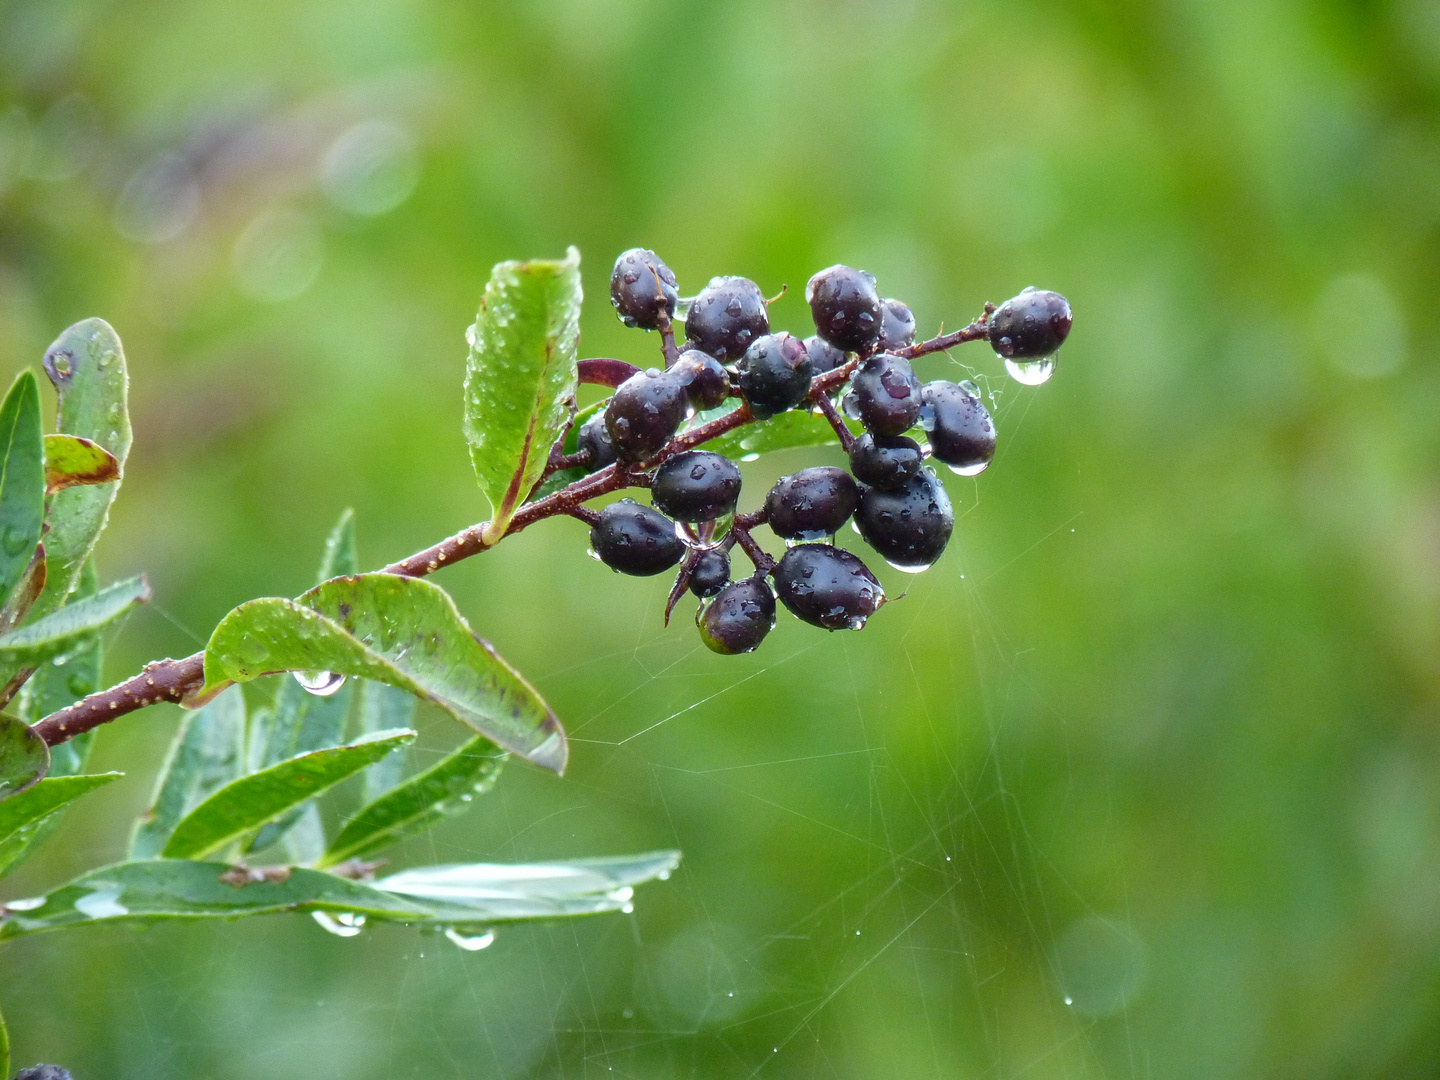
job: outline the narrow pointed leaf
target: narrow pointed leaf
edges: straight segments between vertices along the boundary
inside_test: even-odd
[[[347,745],[306,753],[233,782],[219,789],[179,822],[161,852],[169,858],[204,858],[337,784],[415,737],[413,731],[380,732]]]
[[[47,616],[0,637],[0,663],[33,665],[64,653],[118,618],[131,608],[150,599],[150,591],[144,576],[139,576],[113,584],[89,598],[78,600]]]
[[[24,370],[17,376],[0,406],[0,506],[0,601],[8,596],[24,574],[41,536],[44,508],[43,440],[38,383],[32,371]]]
[[[128,379],[122,346],[116,332],[103,320],[94,317],[71,326],[48,348],[43,365],[59,396],[58,433],[90,439],[114,457],[118,472],[122,475],[131,442],[131,429],[128,411]],[[40,615],[56,609],[77,586],[83,568],[105,526],[109,508],[121,484],[118,479],[111,483],[70,487],[51,496],[49,512],[50,529],[45,539],[49,564],[46,588],[38,605]]]
[[[417,775],[363,808],[343,826],[318,865],[328,866],[371,854],[403,838],[429,829],[445,818],[467,810],[473,797],[489,790],[498,775],[506,755],[487,739],[480,737],[470,741],[429,769]]]
[[[222,619],[206,648],[205,669],[207,689],[231,680],[241,682],[278,670],[326,670],[388,683],[433,703],[504,748],[546,767],[563,772],[567,751],[563,728],[538,693],[465,623],[448,594],[428,581],[380,573],[331,580],[293,600],[270,598],[244,603]]]
[[[838,444],[839,440],[833,428],[825,418],[811,411],[801,409],[779,414],[766,421],[750,424],[726,433],[704,444],[703,449],[739,460],[749,459],[770,452],[793,448]],[[850,426],[858,435],[860,429],[853,422]],[[722,415],[726,410],[719,410],[716,415]]]
[[[354,575],[358,570],[358,561],[353,509],[346,508],[327,539],[316,584],[341,575]]]
[[[356,691],[359,699],[358,728],[361,734],[392,728],[413,727],[417,703],[415,696],[400,688],[369,680],[360,680]],[[367,769],[363,776],[365,800],[372,802],[398,785],[402,780],[407,752],[402,750],[391,755]]]
[[[17,710],[22,717],[31,724],[78,701],[102,688],[103,648],[101,635],[97,633],[73,646],[62,656],[40,663],[25,685],[18,700]],[[50,777],[76,775],[84,771],[97,731],[91,731],[51,748]],[[98,578],[93,558],[85,565],[80,584],[71,597],[72,603],[98,593]]]
[[[8,1031],[3,1013],[0,1013],[0,1076],[9,1076],[11,1063]]]
[[[59,777],[48,776],[30,789],[0,803],[0,878],[12,870],[32,849],[37,837],[56,814],[74,800],[121,777],[122,773],[110,772],[101,774]]]
[[[43,591],[46,578],[45,550],[43,542],[37,544],[29,562],[19,581],[5,600],[0,612],[0,635],[7,633],[24,620]]]
[[[34,786],[46,775],[49,765],[49,748],[24,720],[7,713],[0,713],[0,802],[14,797]]]
[[[151,804],[138,821],[130,843],[130,859],[157,858],[180,821],[204,800],[245,774],[244,748],[246,725],[245,705],[241,690],[237,687],[225,691],[201,709],[185,712],[153,794]]]
[[[46,434],[44,438],[45,493],[50,494],[75,486],[108,483],[120,479],[119,463],[114,455],[94,441],[76,435],[58,434]]]
[[[668,877],[681,860],[679,851],[660,851],[642,855],[590,858],[567,861],[525,864],[465,864],[433,866],[404,871],[376,881],[379,888],[430,901],[460,903],[499,897],[556,899],[597,894],[631,887],[649,880]]]
[[[576,367],[582,294],[578,250],[572,247],[562,261],[501,262],[494,267],[471,332],[464,390],[464,431],[480,486],[493,506],[491,528],[498,536],[538,480],[568,417],[578,383]]]

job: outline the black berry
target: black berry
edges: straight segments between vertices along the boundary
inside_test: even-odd
[[[1002,305],[990,316],[988,327],[989,342],[996,352],[1003,358],[1027,359],[1046,357],[1054,353],[1066,339],[1072,325],[1072,313],[1068,301],[1059,293],[1030,287]]]
[[[598,522],[592,527],[590,537],[592,552],[606,565],[619,572],[636,576],[649,576],[661,573],[677,565],[687,550],[677,535],[674,523],[658,511],[627,498],[602,509]]]
[[[773,572],[776,590],[782,603],[794,614],[804,621],[829,630],[860,629],[885,600],[883,587],[860,559],[848,551],[826,544],[803,544],[788,550]]]
[[[787,333],[761,336],[751,345],[740,361],[737,381],[755,416],[762,419],[798,406],[807,397],[814,371],[803,342]]]
[[[950,501],[942,484],[927,470],[923,469],[898,492],[887,492],[874,488],[864,488],[854,521],[863,538],[894,567],[916,573],[930,566],[942,553],[953,531],[954,517]]]
[[[622,253],[616,261],[610,283],[611,300],[625,326],[656,330],[659,324],[659,314],[662,310],[673,317],[678,297],[676,276],[651,250],[635,248]]]
[[[933,381],[923,386],[922,395],[926,406],[933,410],[933,427],[928,434],[933,456],[961,475],[973,475],[983,471],[995,456],[997,433],[990,415],[978,395],[963,386],[947,381]]]
[[[774,624],[776,611],[774,595],[763,578],[756,576],[726,585],[697,613],[697,624],[704,644],[715,652],[728,655],[749,652],[757,648]]]
[[[916,322],[911,309],[901,301],[894,299],[884,299],[882,303],[882,329],[878,347],[882,350],[893,350],[913,344],[916,336]]]
[[[817,334],[803,340],[805,348],[810,358],[815,374],[822,374],[843,365],[846,360],[846,354],[844,350],[836,348]]]
[[[20,1070],[13,1080],[72,1080],[72,1074],[67,1070],[58,1066],[45,1064],[41,1064]]]
[[[738,359],[754,341],[769,331],[768,310],[763,295],[754,281],[741,277],[717,277],[712,280],[690,306],[685,325],[687,336],[696,348],[722,361]]]
[[[856,438],[849,452],[850,467],[854,477],[862,483],[886,491],[902,491],[910,480],[922,471],[923,454],[919,443],[905,436],[875,436],[867,432]]]
[[[807,284],[806,295],[818,334],[835,347],[848,351],[865,352],[879,340],[882,326],[882,305],[872,275],[846,266],[835,265],[814,275]]]
[[[715,408],[724,403],[730,392],[729,377],[725,369],[714,357],[691,348],[680,355],[670,369],[674,376],[685,388],[691,403],[699,410]]]
[[[714,595],[729,583],[730,573],[729,557],[725,550],[717,547],[702,552],[697,558],[690,575],[688,587],[693,594],[702,598]]]
[[[859,488],[849,474],[842,469],[830,466],[820,466],[803,469],[780,479],[767,495],[765,506],[767,522],[776,535],[788,540],[814,540],[834,535],[853,514],[859,502]]]
[[[582,424],[577,434],[577,451],[589,454],[588,467],[592,472],[611,464],[617,459],[606,423],[605,410],[595,414]]]
[[[625,461],[641,461],[658,453],[675,433],[686,416],[687,402],[685,388],[678,379],[669,372],[651,368],[631,376],[617,389],[604,413],[606,425],[616,456]]]
[[[921,386],[908,360],[893,354],[883,353],[868,359],[856,370],[846,407],[860,420],[867,430],[876,435],[898,436],[914,426],[919,419],[922,405]]]
[[[741,475],[738,466],[728,458],[710,451],[694,450],[678,454],[665,461],[656,472],[651,489],[652,500],[657,509],[677,521],[692,523],[712,520],[734,512],[741,487]]]

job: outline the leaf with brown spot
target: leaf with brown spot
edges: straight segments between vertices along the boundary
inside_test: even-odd
[[[80,436],[64,434],[46,434],[44,440],[45,490],[48,495],[74,486],[104,484],[120,479],[119,459],[97,443]]]

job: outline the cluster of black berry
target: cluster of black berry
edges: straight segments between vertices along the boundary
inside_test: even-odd
[[[817,334],[804,340],[770,329],[769,303],[753,280],[717,276],[695,297],[682,301],[674,274],[652,251],[635,248],[619,256],[611,280],[611,300],[626,326],[662,331],[668,365],[631,375],[577,434],[578,455],[591,471],[613,464],[627,472],[633,486],[650,487],[652,507],[627,498],[590,517],[593,555],[618,572],[646,577],[680,567],[670,607],[688,590],[702,600],[696,619],[706,646],[725,654],[753,651],[774,625],[777,598],[800,619],[827,629],[859,629],[885,601],[883,586],[860,559],[832,542],[847,520],[890,565],[913,573],[925,569],[944,552],[955,518],[944,486],[924,462],[927,456],[966,476],[985,470],[996,452],[996,427],[976,388],[970,383],[918,381],[909,358],[944,347],[943,337],[916,347],[916,320],[904,302],[881,298],[872,275],[838,264],[811,277],[806,292]],[[741,397],[753,418],[764,419],[807,404],[830,419],[849,457],[850,471],[828,466],[807,468],[779,480],[755,513],[736,515],[742,477],[736,464],[720,454],[694,448],[664,454],[688,417]],[[1028,289],[975,323],[1020,381],[1035,382],[1036,365],[1047,365],[1070,329],[1070,305],[1057,293]],[[788,545],[777,563],[755,543],[749,531],[763,522]],[[756,566],[754,574],[732,582],[729,555],[737,542]],[[865,431],[855,438],[835,408],[832,394]],[[683,314],[685,341],[676,347],[671,321]],[[923,430],[924,445],[906,433]]]

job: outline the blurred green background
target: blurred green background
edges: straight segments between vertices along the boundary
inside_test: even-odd
[[[1078,321],[1049,385],[1020,388],[981,345],[923,361],[922,378],[978,374],[995,394],[1002,451],[987,474],[947,480],[960,519],[948,555],[918,579],[877,566],[897,602],[860,634],[824,634],[786,616],[758,654],[726,660],[702,649],[685,613],[661,627],[665,581],[619,578],[586,557],[583,527],[556,519],[436,579],[557,708],[575,739],[564,780],[515,764],[470,814],[403,849],[401,863],[684,849],[680,873],[639,890],[635,915],[506,929],[480,954],[394,926],[340,941],[303,916],[40,936],[0,949],[0,994],[21,1063],[60,1061],[80,1079],[202,1077],[1419,1077],[1440,1072],[1440,422],[1440,112],[1440,7],[1431,0],[979,0],[459,3],[424,0],[87,3],[0,1],[0,377],[31,364],[69,322],[102,314],[127,342],[136,445],[101,554],[104,578],[145,570],[157,596],[110,645],[109,676],[192,650],[234,603],[308,586],[327,530],[345,505],[357,508],[363,564],[381,566],[485,516],[459,433],[463,335],[493,261],[582,250],[588,295],[581,352],[647,362],[656,340],[621,328],[605,298],[610,261],[626,246],[655,247],[691,293],[718,272],[791,288],[771,312],[776,327],[811,332],[800,286],[834,261],[867,267],[934,332],[1034,284],[1067,293]],[[94,764],[130,775],[89,799],[0,895],[27,896],[118,855],[179,714],[155,708],[105,731]],[[746,465],[747,509],[784,470],[839,459],[832,449],[794,452]]]

